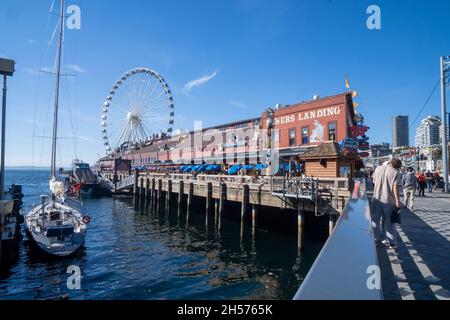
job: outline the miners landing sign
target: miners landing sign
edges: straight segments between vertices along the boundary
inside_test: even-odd
[[[341,114],[341,106],[326,108],[321,109],[308,111],[296,114],[278,117],[275,118],[275,125],[286,124],[292,123],[298,121],[310,120],[339,115]]]

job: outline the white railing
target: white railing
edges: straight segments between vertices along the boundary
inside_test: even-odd
[[[217,175],[211,175],[201,174],[197,175],[187,174],[168,174],[153,173],[149,174],[141,174],[140,178],[168,179],[174,181],[195,182],[201,184],[203,183],[206,184],[210,182],[215,183],[241,184],[258,185],[265,185],[269,186],[270,182],[270,177],[264,176],[258,176],[260,177],[237,175],[239,176]]]
[[[274,195],[286,197],[300,198],[313,200],[317,198],[319,191],[319,180],[315,178],[304,178],[296,177],[287,179],[283,177],[273,177],[271,184],[271,193]]]
[[[138,182],[140,185],[140,179],[171,180],[174,182],[181,181],[185,183],[193,182],[200,185],[209,183],[218,184],[225,183],[231,186],[236,185],[236,187],[246,184],[252,189],[259,189],[273,193],[290,195],[290,196],[299,194],[300,197],[313,198],[319,193],[328,191],[336,195],[338,191],[351,190],[350,179],[344,178],[313,178],[309,177],[303,178],[292,178],[264,176],[228,175],[221,174],[217,175],[200,174],[196,175],[192,174],[164,173],[140,173]],[[117,189],[123,189],[134,185],[135,174],[126,177],[117,184]]]
[[[117,182],[116,190],[118,190],[126,188],[134,185],[135,175],[130,175],[118,183]]]

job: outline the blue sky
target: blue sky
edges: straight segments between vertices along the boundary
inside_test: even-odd
[[[75,77],[64,77],[62,87],[60,165],[67,165],[75,155],[90,163],[104,153],[100,130],[100,116],[103,102],[113,84],[122,73],[134,67],[148,67],[161,73],[172,88],[175,104],[175,128],[193,128],[193,120],[202,120],[206,126],[252,117],[260,116],[264,109],[277,103],[290,104],[310,99],[316,94],[323,96],[339,93],[345,90],[345,75],[349,76],[351,87],[359,92],[360,109],[371,127],[370,134],[372,143],[391,140],[390,118],[395,114],[409,114],[412,121],[439,78],[439,56],[450,55],[450,2],[442,0],[424,1],[358,1],[354,0],[278,1],[243,0],[217,1],[71,0],[66,5],[77,4],[81,9],[81,30],[66,30],[64,63],[65,74],[79,74]],[[17,63],[16,75],[9,80],[7,134],[7,165],[46,165],[49,161],[50,140],[40,137],[49,135],[54,86],[52,76],[35,70],[52,68],[56,46],[49,43],[57,18],[49,13],[53,0],[3,0],[0,9],[0,56],[14,59]],[[366,8],[372,4],[380,5],[382,15],[382,30],[368,30]],[[421,117],[440,113],[440,98],[438,89]],[[76,145],[71,138],[75,135],[79,137]]]

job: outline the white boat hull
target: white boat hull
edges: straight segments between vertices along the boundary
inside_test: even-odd
[[[52,201],[43,205],[42,204],[32,209],[25,218],[25,228],[29,239],[35,243],[41,250],[50,255],[61,257],[72,255],[82,247],[84,243],[87,230],[87,225],[84,223],[80,213],[62,202],[58,202],[54,205]],[[52,220],[52,215],[54,216],[59,212],[62,218],[58,220]]]

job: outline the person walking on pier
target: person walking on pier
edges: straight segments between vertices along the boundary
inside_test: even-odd
[[[404,193],[405,202],[405,206],[409,208],[412,212],[414,209],[414,200],[415,192],[418,188],[418,184],[417,179],[414,173],[414,169],[411,167],[407,167],[407,172],[404,176],[403,174],[402,182]]]
[[[418,196],[421,197],[421,196],[425,197],[426,178],[426,177],[424,173],[419,173],[418,178],[417,176],[419,187],[419,192]]]
[[[397,236],[395,226],[391,221],[392,214],[395,208],[401,208],[399,185],[401,184],[399,170],[402,166],[402,162],[398,159],[393,158],[387,166],[378,166],[373,174],[374,191],[373,198],[373,210],[372,221],[375,234],[376,242],[381,244],[389,245],[391,248],[396,246],[396,242]]]
[[[426,177],[426,181],[428,189],[428,193],[432,193],[433,192],[434,180],[433,174],[428,170],[425,175]]]

